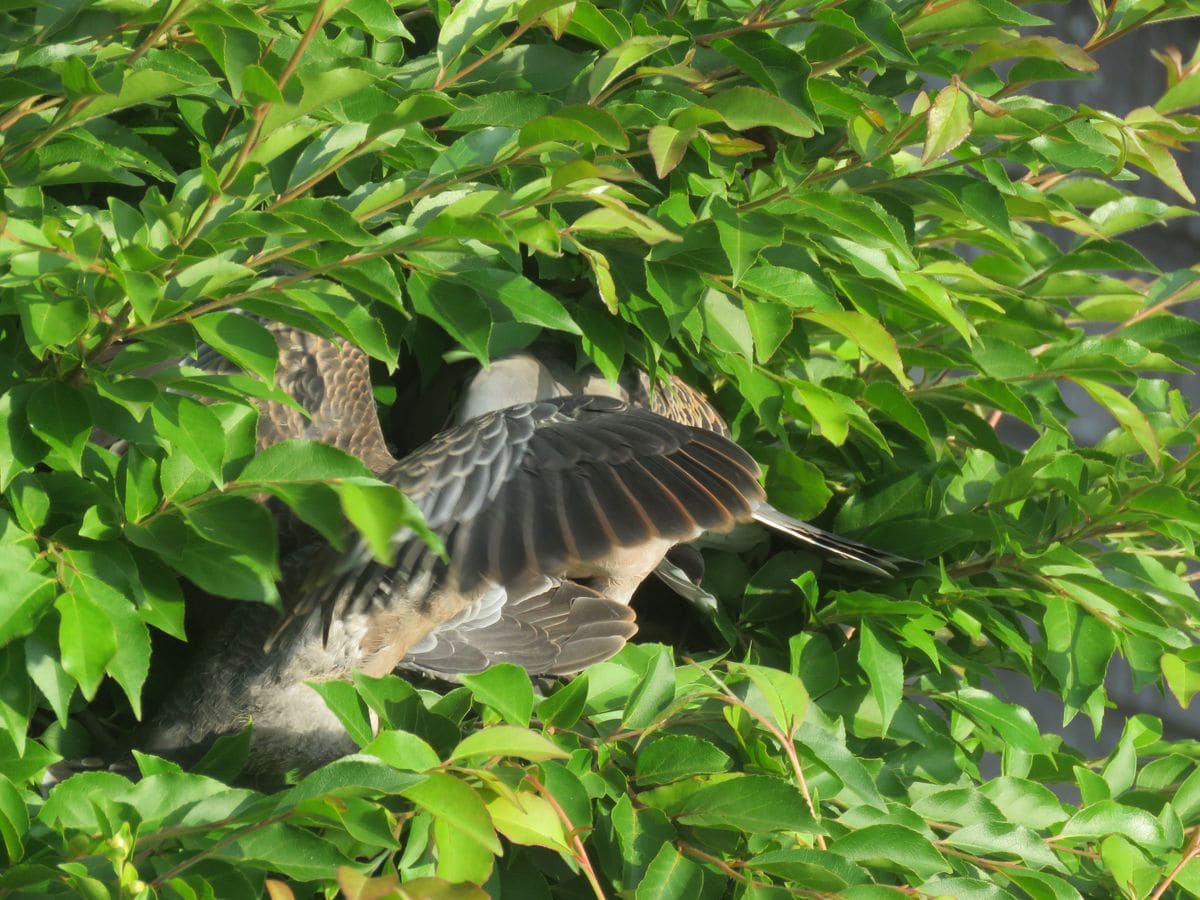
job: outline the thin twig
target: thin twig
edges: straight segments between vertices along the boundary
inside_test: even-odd
[[[1150,896],[1148,900],[1160,900],[1160,899],[1190,861],[1200,855],[1200,827],[1192,829],[1192,836],[1181,858],[1177,864]]]
[[[807,784],[793,741],[794,723],[787,736],[772,722],[740,698],[711,670],[705,669],[706,674],[721,688],[724,693],[708,695],[742,709],[771,733],[786,753],[798,786],[807,803],[815,823],[819,823],[820,816]],[[815,840],[819,848],[823,850],[827,849],[823,834],[815,833]]]
[[[566,827],[567,832],[574,847],[574,857],[584,872],[592,888],[597,900],[606,900],[606,896],[588,856],[586,849],[580,837],[578,830],[551,792],[532,775],[527,775],[525,779],[548,803]]]
[[[441,91],[469,74],[507,49],[534,24],[535,20],[520,25],[494,48],[485,53],[481,57],[449,76],[441,77],[435,82],[433,89]]]

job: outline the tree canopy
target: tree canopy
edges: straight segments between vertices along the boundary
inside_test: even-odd
[[[1157,104],[1122,115],[1038,99],[1039,83],[1092,77],[1095,51],[1141,25],[1192,13],[1195,0],[1093,0],[1096,32],[1080,47],[1048,35],[1048,20],[1009,0],[642,0],[401,0],[13,2],[0,9],[0,824],[0,895],[116,897],[583,897],[925,896],[1066,898],[1200,893],[1200,743],[1133,715],[1110,754],[1092,758],[1006,697],[996,678],[1007,672],[1059,697],[1066,719],[1112,716],[1104,675],[1114,659],[1186,707],[1200,688],[1196,578],[1200,423],[1171,380],[1200,361],[1200,327],[1178,309],[1200,294],[1200,270],[1162,272],[1124,237],[1193,211],[1174,154],[1199,136],[1200,58],[1164,54],[1166,88]],[[706,583],[720,610],[683,648],[645,642],[544,691],[521,669],[503,665],[438,691],[394,676],[318,686],[363,751],[270,792],[238,785],[248,735],[222,740],[193,771],[141,754],[138,781],[110,771],[76,773],[43,797],[37,786],[53,761],[101,752],[149,710],[173,663],[151,647],[183,632],[185,607],[218,598],[278,604],[279,557],[266,493],[335,541],[347,519],[381,549],[408,509],[357,462],[320,446],[292,444],[255,455],[256,399],[275,397],[276,347],[260,316],[353,342],[378,361],[383,412],[430,390],[446,360],[495,358],[539,339],[560,342],[613,378],[625,364],[678,374],[707,392],[764,468],[770,501],[787,512],[923,562],[892,581],[855,576],[783,544],[707,552]],[[1101,408],[1112,430],[1091,446],[1070,430],[1081,401]],[[179,364],[201,341],[242,371],[220,376]],[[1179,206],[1137,194],[1146,179],[1167,185]]]

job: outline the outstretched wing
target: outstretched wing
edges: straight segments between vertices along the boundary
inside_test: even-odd
[[[541,413],[521,461],[490,503],[455,528],[447,544],[460,586],[469,590],[482,580],[507,584],[529,572],[565,574],[603,562],[618,551],[664,541],[689,540],[703,531],[723,531],[750,517],[755,503],[762,497],[757,466],[743,450],[712,433],[675,422],[609,397],[588,396],[553,400],[535,405]]]
[[[745,452],[718,434],[669,420],[609,397],[559,398],[508,408],[448,429],[381,476],[408,494],[446,545],[448,561],[441,560],[413,533],[400,533],[394,563],[387,567],[373,560],[363,541],[330,567],[333,575],[306,591],[295,607],[296,617],[319,605],[328,616],[407,606],[418,615],[429,612],[429,599],[448,590],[463,595],[465,604],[488,585],[520,586],[539,576],[562,577],[600,565],[615,552],[661,542],[691,540],[703,531],[722,531],[750,518],[762,496],[756,464]]]

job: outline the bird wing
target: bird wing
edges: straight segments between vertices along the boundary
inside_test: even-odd
[[[606,561],[614,552],[664,540],[672,542],[689,539],[703,531],[723,531],[750,517],[762,495],[756,463],[742,450],[712,433],[668,420],[610,397],[586,396],[551,400],[533,405],[536,424],[525,452],[509,478],[498,488],[493,502],[456,527],[447,544],[461,585],[469,590],[480,578],[506,584],[530,571],[557,575]]]
[[[376,562],[361,539],[340,559],[310,567],[325,576],[304,586],[291,619],[320,606],[327,618],[373,609],[428,615],[433,597],[456,591],[467,605],[491,584],[519,591],[534,578],[602,569],[605,561],[619,551],[660,542],[688,541],[704,531],[722,531],[750,518],[762,495],[757,466],[749,455],[720,435],[669,420],[610,397],[589,396],[552,399],[508,408],[446,430],[381,476],[408,495],[446,546],[448,560],[440,559],[418,535],[403,529],[394,540],[396,555],[391,566]]]
[[[401,665],[443,677],[482,671],[492,665],[504,662],[515,664],[535,673],[554,675],[571,674],[614,655],[636,631],[632,609],[577,583],[548,578],[536,589],[514,598],[503,587],[497,587],[453,619],[437,627],[407,653]]]

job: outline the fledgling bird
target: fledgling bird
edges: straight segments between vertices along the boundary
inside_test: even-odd
[[[893,574],[897,558],[823,532],[778,512],[765,501],[755,461],[728,438],[724,423],[704,400],[681,383],[670,401],[648,400],[652,409],[599,393],[521,398],[452,426],[400,461],[389,453],[376,415],[365,354],[355,348],[272,322],[281,355],[277,381],[312,417],[280,403],[264,403],[258,429],[261,447],[295,436],[325,441],[360,457],[384,480],[406,493],[447,548],[444,560],[408,529],[394,536],[395,561],[388,566],[375,560],[362,540],[342,555],[327,547],[284,584],[286,614],[281,624],[266,607],[250,607],[235,614],[138,743],[143,750],[174,756],[254,721],[252,762],[260,772],[312,767],[355,749],[339,722],[305,681],[348,679],[355,669],[379,677],[400,666],[451,679],[506,660],[537,674],[572,674],[617,652],[636,630],[628,604],[634,591],[674,547],[755,519],[877,574]]]

